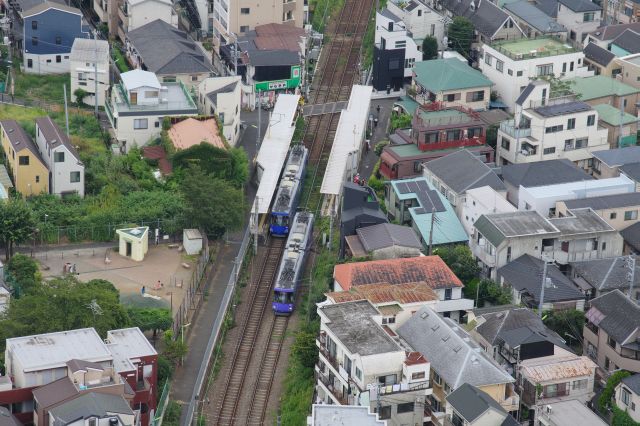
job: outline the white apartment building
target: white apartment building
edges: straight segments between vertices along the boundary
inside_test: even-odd
[[[406,350],[393,335],[383,328],[380,312],[367,299],[352,302],[333,304],[326,302],[319,304],[317,310],[321,321],[320,334],[316,342],[319,349],[319,360],[315,367],[317,378],[317,390],[316,403],[365,406],[377,411],[380,420],[388,420],[393,424],[412,424],[416,422],[431,421],[430,417],[425,417],[424,403],[431,392],[429,379],[430,373],[430,362],[419,353]]]
[[[151,139],[159,137],[162,129],[162,122],[164,117],[179,116],[194,116],[198,114],[197,106],[183,83],[179,81],[174,83],[165,82],[161,85],[156,75],[150,72],[139,70],[134,70],[120,74],[122,82],[111,87],[105,110],[114,130],[117,144],[122,152],[128,151],[131,146],[142,146],[148,143]]]
[[[601,25],[602,15],[602,8],[596,3],[589,0],[560,0],[558,3],[557,22],[568,29],[568,39],[582,44],[588,33],[596,30]]]
[[[559,78],[583,77],[594,75],[583,63],[584,53],[553,37],[544,37],[533,39],[523,39],[493,43],[492,45],[483,45],[481,50],[482,58],[479,62],[480,71],[494,83],[494,87],[502,101],[507,105],[510,112],[514,112],[516,100],[534,78],[553,75]]]
[[[403,78],[409,78],[412,76],[412,70],[414,63],[422,60],[422,53],[411,33],[408,29],[406,24],[401,17],[394,14],[388,9],[383,9],[376,14],[375,46],[382,51],[386,51],[400,49],[404,49],[404,63],[399,65],[404,68]]]
[[[170,0],[123,0],[122,4],[117,9],[117,34],[122,42],[125,43],[127,33],[154,21],[159,19],[166,22],[174,27],[178,28],[178,16],[173,7],[173,2]],[[112,2],[115,0],[107,0]]]
[[[35,120],[36,125],[35,136],[36,145],[44,162],[49,170],[49,182],[50,186],[49,193],[61,196],[76,194],[83,198],[84,194],[84,166],[80,159],[79,155],[66,134],[53,121],[49,116],[44,117],[40,117]]]
[[[498,132],[496,150],[496,164],[503,165],[557,159],[568,159],[584,170],[589,170],[592,165],[593,152],[609,149],[608,130],[598,125],[599,113],[587,103],[570,99],[561,99],[557,102],[549,98],[550,84],[545,81],[534,81],[525,88],[515,103],[515,118],[501,123]]]
[[[434,37],[438,42],[439,49],[444,49],[447,47],[443,45],[443,39],[445,32],[445,20],[442,14],[441,14],[431,7],[423,0],[412,0],[408,2],[403,0],[392,0],[387,3],[387,9],[392,13],[400,18],[404,22],[405,26],[418,46],[419,51],[421,49],[422,41],[427,37]]]
[[[240,116],[242,95],[241,92],[242,89],[241,76],[230,76],[226,77],[214,77],[203,80],[198,87],[198,106],[201,113],[205,115],[217,115],[223,126],[223,133],[227,141],[231,146],[235,146],[238,141],[240,129]]]
[[[490,186],[484,186],[482,187],[470,189],[466,191],[466,196],[462,205],[460,220],[469,236],[473,235],[475,230],[474,225],[475,221],[481,216],[485,214],[498,213],[507,213],[517,211],[517,208],[507,201],[504,192],[499,192]]]
[[[97,101],[99,106],[104,106],[105,100],[105,94],[110,83],[109,50],[109,43],[105,40],[93,40],[76,38],[73,44],[70,54],[70,92],[72,97],[75,98],[75,93],[77,89],[81,89],[89,94],[82,100],[85,104],[94,106],[96,101],[96,66],[97,68]]]

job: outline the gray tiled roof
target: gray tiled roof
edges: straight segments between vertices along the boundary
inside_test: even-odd
[[[458,194],[462,194],[467,190],[483,186],[489,186],[498,191],[506,189],[503,183],[491,168],[481,160],[477,156],[465,149],[461,149],[445,156],[425,163],[425,168],[430,171],[452,190]]]
[[[485,340],[492,345],[496,345],[503,334],[515,330],[527,329],[533,332],[543,333],[555,344],[564,344],[564,341],[555,333],[544,325],[540,317],[528,308],[515,308],[481,315],[481,319],[476,320],[482,323],[475,328],[475,331],[482,335]]]
[[[555,18],[557,17],[558,7],[558,0],[534,0],[534,5],[550,17]]]
[[[49,407],[61,402],[78,393],[78,391],[68,376],[63,378],[56,380],[38,388],[33,391],[33,395],[39,406],[43,408]]]
[[[571,211],[572,215],[559,218],[552,218],[548,220],[560,231],[563,236],[602,232],[614,231],[616,230],[590,208],[572,209]]]
[[[623,24],[619,24],[605,25],[597,28],[596,30],[589,33],[591,36],[599,40],[604,41],[612,40],[614,39],[628,29],[636,30],[635,31],[640,33],[640,22],[633,22],[635,23]]]
[[[611,43],[627,51],[631,54],[640,53],[640,33],[628,29],[621,34]]]
[[[606,67],[616,56],[610,51],[603,48],[599,46],[594,43],[589,43],[583,50],[586,58],[598,64]]]
[[[586,315],[588,319],[614,339],[617,342],[621,344],[635,333],[640,327],[640,307],[618,290],[613,290],[590,301],[591,308]]]
[[[573,182],[585,180],[591,180],[594,178],[577,167],[569,159],[556,159],[552,160],[507,165],[502,167],[502,176],[504,181],[512,185],[517,188],[521,185],[528,187],[544,186],[554,184]],[[597,151],[600,152],[609,152],[607,151]],[[594,152],[594,155],[598,154]]]
[[[158,19],[127,33],[127,38],[141,57],[147,70],[161,75],[170,74],[206,73],[213,71],[213,66],[193,40],[184,32],[159,19]]]
[[[570,9],[575,12],[580,12],[597,11],[603,9],[599,5],[589,0],[559,0],[562,4]]]
[[[240,81],[238,80],[210,92],[206,94],[207,98],[209,98],[214,105],[217,105],[217,98],[218,94],[225,93],[229,93],[233,92],[236,88]]]
[[[516,211],[518,212],[499,213],[480,216],[474,224],[475,229],[482,234],[490,243],[496,247],[508,237],[524,236],[529,235],[540,235],[559,234],[558,229],[554,226],[545,218],[535,211]]]
[[[518,17],[543,34],[550,33],[566,32],[568,30],[565,27],[557,22],[551,17],[535,6],[527,0],[521,0],[511,3],[506,3],[503,7],[514,15]]]
[[[486,37],[491,38],[502,26],[505,21],[509,16],[507,13],[491,2],[486,0],[478,2],[477,0],[473,2],[481,5],[474,10],[469,6],[473,0],[444,0],[444,7],[450,11],[456,16],[463,16],[470,20],[473,24],[476,30]]]
[[[640,193],[636,192],[630,192],[632,193],[627,193],[603,196],[577,199],[563,201],[568,209],[591,208],[594,210],[610,209],[624,207],[640,205]]]
[[[73,399],[54,408],[49,411],[50,416],[54,418],[56,422],[63,422],[58,424],[67,424],[75,421],[79,419],[86,419],[92,417],[96,417],[103,418],[117,414],[133,415],[134,414],[129,405],[122,396],[94,392],[90,392]]]
[[[508,416],[508,413],[501,407],[499,403],[486,393],[479,389],[467,383],[465,383],[446,397],[447,402],[454,408],[456,412],[462,416],[467,422],[472,423],[488,410],[492,408],[498,412]]]
[[[397,246],[409,247],[413,248],[422,249],[422,245],[418,239],[413,228],[394,224],[384,223],[370,226],[357,229],[356,231],[365,251],[369,252],[388,247]]]
[[[620,232],[621,235],[627,244],[628,244],[640,252],[640,222],[638,222],[626,228]]]
[[[8,139],[14,150],[18,152],[25,148],[29,150],[40,162],[44,163],[38,150],[30,135],[23,129],[17,121],[8,119],[10,120],[0,120],[0,124],[7,134]]]
[[[619,167],[619,170],[625,174],[628,177],[633,180],[637,182],[640,182],[640,162],[635,162],[637,163],[633,163],[622,165],[624,166]]]
[[[631,390],[638,395],[640,395],[640,374],[635,374],[628,377],[622,379],[622,383],[628,387]]]
[[[580,277],[599,292],[604,292],[616,289],[626,290],[630,287],[627,275],[629,270],[625,266],[625,258],[619,258],[602,259],[580,262],[574,262],[570,264],[577,277]],[[640,258],[635,269],[636,270],[634,287],[640,287]],[[627,231],[623,230],[621,234]]]
[[[518,291],[527,293],[533,300],[536,304],[539,303],[542,281],[543,265],[543,261],[526,254],[499,268],[497,272],[498,276],[504,278],[505,282]],[[584,300],[585,296],[577,288],[571,280],[567,277],[554,265],[548,265],[547,270],[548,285],[545,288],[544,301],[550,303],[555,302],[579,300]]]
[[[437,372],[450,387],[455,390],[465,383],[477,386],[481,386],[514,382],[513,377],[496,364],[478,344],[470,338],[467,332],[449,318],[444,318],[431,309],[425,306],[415,313],[402,325],[397,329],[397,333],[409,346],[423,354],[429,361],[433,370]]]
[[[39,128],[48,144],[53,148],[57,147],[61,144],[65,146],[76,159],[77,161],[81,161],[79,155],[75,147],[71,142],[69,138],[57,125],[49,116],[35,118],[35,122]]]
[[[402,20],[401,19],[385,7],[379,12],[381,15],[393,21],[394,22],[399,22]]]
[[[610,167],[620,166],[632,163],[636,163],[640,162],[640,146],[630,146],[626,147],[592,152],[593,156],[605,164]]]

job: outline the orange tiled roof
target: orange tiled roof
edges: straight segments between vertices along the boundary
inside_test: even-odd
[[[334,278],[345,292],[355,286],[386,283],[395,285],[400,284],[425,282],[431,289],[436,289],[456,287],[463,287],[462,283],[439,256],[424,256],[420,257],[382,260],[335,265]]]
[[[168,131],[168,135],[174,146],[178,149],[186,149],[204,142],[208,143],[220,149],[226,149],[224,142],[218,133],[218,126],[215,119],[209,119],[202,121],[192,118],[188,118],[173,125]]]
[[[426,363],[428,363],[427,359],[419,352],[406,352],[406,358],[404,362],[407,365],[416,365]]]
[[[326,293],[326,296],[334,300],[335,303],[340,303],[359,300],[369,300],[373,305],[378,304],[394,302],[405,304],[423,302],[437,300],[438,298],[433,289],[423,282],[417,283],[407,283],[396,285],[385,283],[364,285],[352,287],[349,291],[335,292]]]

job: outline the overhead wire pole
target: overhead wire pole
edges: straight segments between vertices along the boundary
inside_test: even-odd
[[[68,138],[69,135],[69,119],[68,110],[67,99],[66,84],[67,83],[63,84],[64,97],[65,117],[66,132]]]
[[[434,224],[436,217],[436,210],[434,206],[432,209],[432,213],[430,227],[429,239],[428,248],[428,255],[431,256],[432,254],[432,248],[433,236]]]
[[[540,318],[542,318],[544,300],[544,296],[547,278],[547,270],[549,262],[545,256],[544,255],[542,259],[544,263],[543,266],[543,272],[542,277],[540,297],[538,309]]]
[[[625,265],[629,270],[627,277],[629,281],[629,292],[628,296],[630,300],[634,301],[633,294],[633,290],[635,278],[635,265],[636,261],[635,256],[629,255],[625,260]]]
[[[97,118],[98,116],[98,55],[97,34],[97,30],[94,29],[93,33],[94,35],[95,54],[94,71],[94,113]]]

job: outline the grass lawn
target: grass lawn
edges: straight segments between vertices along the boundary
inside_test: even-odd
[[[64,103],[63,86],[65,83],[67,86],[67,94],[69,103],[74,101],[73,95],[69,93],[70,87],[70,79],[69,74],[47,75],[34,75],[23,73],[15,69],[15,89],[14,94],[16,98],[26,99],[32,101],[41,100],[45,102],[58,104],[62,105]]]

